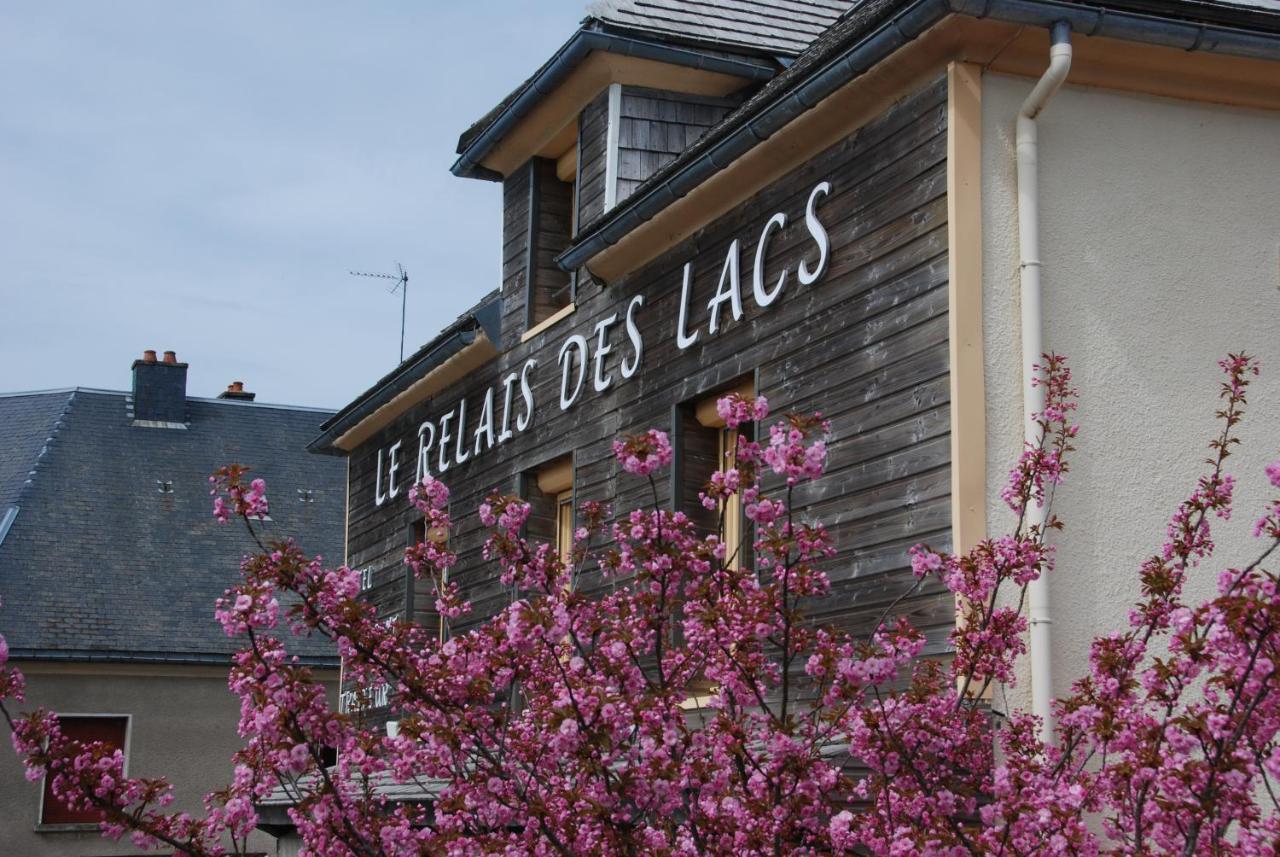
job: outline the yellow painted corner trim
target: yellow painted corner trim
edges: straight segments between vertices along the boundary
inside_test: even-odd
[[[571,302],[552,315],[530,328],[521,335],[520,340],[521,343],[526,342],[570,315],[576,310],[576,303]]]
[[[948,174],[949,310],[951,495],[953,546],[957,552],[967,551],[985,537],[986,434],[982,292],[982,158],[981,69],[971,64],[955,62],[948,65]]]
[[[973,548],[986,534],[986,447],[984,357],[982,302],[982,164],[981,67],[953,61],[947,68],[948,269],[948,340],[949,346],[951,521],[953,550],[960,554]],[[957,595],[955,617],[957,627],[967,624],[971,605]]]

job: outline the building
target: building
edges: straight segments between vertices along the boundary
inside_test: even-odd
[[[327,422],[311,449],[348,459],[348,555],[382,614],[435,622],[427,595],[404,574],[403,547],[423,535],[406,490],[426,472],[450,484],[460,562],[450,573],[476,605],[458,633],[494,614],[510,597],[479,552],[485,534],[472,511],[490,489],[519,493],[535,504],[531,535],[558,540],[583,499],[610,500],[620,514],[645,500],[615,468],[609,442],[618,435],[657,426],[670,432],[678,455],[660,502],[697,514],[697,489],[717,465],[720,429],[704,404],[730,389],[766,395],[775,411],[820,410],[834,423],[828,473],[798,497],[802,509],[827,521],[840,549],[827,568],[835,586],[821,617],[862,632],[913,585],[906,550],[917,542],[962,549],[1011,527],[998,495],[1023,439],[1023,339],[1070,356],[1081,392],[1082,433],[1071,483],[1059,493],[1057,510],[1068,522],[1057,571],[1036,603],[1037,641],[1052,667],[1027,681],[1061,694],[1082,670],[1092,635],[1118,626],[1137,591],[1136,565],[1161,542],[1165,519],[1193,482],[1212,426],[1218,357],[1243,348],[1280,367],[1280,244],[1280,3],[1117,0],[865,0],[858,2],[611,0],[593,5],[580,29],[523,84],[460,137],[455,175],[503,183],[502,281],[496,290]],[[1240,503],[1260,506],[1262,464],[1280,448],[1280,371],[1258,381],[1238,466]],[[956,613],[949,592],[922,588],[896,607],[929,636],[929,652],[944,653]],[[1021,142],[1039,129],[1039,195],[1024,172],[1021,210],[1015,152],[1019,112],[1034,87]],[[1030,219],[1038,199],[1040,248],[1019,241],[1019,217]],[[1245,544],[1248,524],[1242,517],[1221,541]],[[1043,307],[1032,299],[1043,270]]]
[[[238,559],[254,548],[242,526],[221,526],[212,518],[208,476],[224,463],[243,463],[267,480],[272,504],[267,530],[294,535],[311,551],[341,561],[343,470],[341,463],[307,454],[304,446],[330,412],[260,403],[237,382],[215,400],[186,395],[187,364],[151,351],[133,363],[132,392],[74,389],[0,395],[0,614],[0,625],[28,682],[27,708],[41,706],[58,713],[69,734],[117,742],[124,750],[130,776],[168,776],[175,787],[176,808],[197,813],[204,794],[231,782],[231,754],[243,744],[236,733],[240,701],[225,687],[231,654],[239,647],[213,618],[214,602],[238,576]],[[131,855],[139,852],[128,843],[103,840],[93,819],[66,810],[41,785],[25,781],[19,758],[6,752],[0,765],[0,855]],[[336,684],[337,660],[332,647],[316,641],[298,643],[294,651]],[[256,845],[266,852],[274,845],[264,834]]]

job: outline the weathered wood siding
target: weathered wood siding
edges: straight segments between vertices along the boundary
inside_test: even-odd
[[[376,509],[373,500],[376,451],[400,437],[409,455],[405,470],[411,477],[419,423],[437,419],[465,397],[472,431],[486,388],[536,358],[534,418],[526,432],[440,475],[450,484],[457,527],[451,542],[461,558],[452,576],[474,601],[475,610],[453,630],[464,631],[509,602],[510,596],[480,553],[485,534],[474,511],[489,490],[513,491],[539,466],[573,452],[576,498],[612,500],[618,515],[650,499],[649,484],[618,473],[609,445],[617,435],[653,427],[670,430],[685,406],[744,377],[753,377],[775,412],[820,410],[832,423],[829,469],[822,479],[796,490],[795,507],[828,523],[840,551],[827,565],[835,590],[814,612],[854,631],[867,631],[886,606],[913,588],[906,549],[922,540],[944,549],[950,545],[945,82],[940,81],[911,96],[643,268],[604,289],[593,283],[579,289],[576,312],[526,342],[513,344],[507,330],[508,350],[464,382],[418,405],[351,456],[350,563],[376,569],[375,601],[391,609],[400,579],[405,535],[415,515],[404,496]],[[558,349],[570,333],[592,339],[596,322],[625,308],[637,293],[646,300],[637,317],[646,349],[639,373],[624,381],[617,367],[629,350],[621,324],[613,329],[612,386],[601,394],[587,386],[575,407],[560,411]],[[733,240],[741,239],[745,315],[712,336],[706,331],[707,307]],[[830,268],[814,285],[800,286],[794,274],[800,261],[818,255],[804,224],[805,203],[814,184],[827,180],[832,190],[818,208],[831,240]],[[942,651],[954,618],[951,595],[935,587],[912,592],[897,608],[928,633],[933,651]],[[760,230],[773,212],[785,212],[789,224],[770,238],[766,282],[790,270],[786,289],[774,305],[762,310],[751,299],[751,266]],[[706,447],[689,447],[678,478],[658,481],[659,502],[687,504],[708,467]],[[674,343],[683,264],[695,266],[689,327],[701,329],[697,344],[681,352]],[[504,246],[504,300],[520,291],[510,289],[513,238],[508,232]],[[581,580],[588,590],[601,584],[590,571]],[[509,307],[504,318],[522,330]]]
[[[621,95],[619,133],[618,176],[617,201],[622,202],[643,182],[691,145],[736,106],[737,100],[697,96],[644,88],[623,86]]]
[[[578,230],[584,229],[604,212],[606,171],[606,156],[608,125],[608,89],[606,88],[585,107],[579,117],[579,131]]]
[[[518,346],[520,335],[526,328],[527,307],[526,296],[529,255],[530,171],[527,167],[516,170],[503,181],[502,286],[502,310],[503,348]]]
[[[528,164],[530,193],[529,202],[530,217],[528,223],[529,238],[526,266],[531,285],[525,297],[528,305],[525,326],[531,327],[544,320],[569,303],[572,297],[570,275],[557,266],[554,259],[569,246],[573,222],[572,197],[573,185],[557,179],[555,161],[534,157]]]

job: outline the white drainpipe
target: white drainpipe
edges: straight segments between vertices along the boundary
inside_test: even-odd
[[[1042,336],[1041,269],[1039,233],[1039,207],[1037,181],[1037,117],[1067,77],[1072,57],[1069,23],[1062,21],[1053,25],[1049,66],[1022,105],[1016,123],[1017,186],[1021,264],[1020,269],[1021,327],[1023,367],[1024,433],[1027,442],[1036,443],[1039,429],[1032,415],[1044,409],[1044,388],[1031,385],[1044,350]],[[1048,582],[1042,577],[1028,586],[1032,699],[1032,711],[1042,722],[1041,738],[1047,743],[1052,734],[1051,612]],[[1046,510],[1034,506],[1027,511],[1027,524],[1044,526]]]

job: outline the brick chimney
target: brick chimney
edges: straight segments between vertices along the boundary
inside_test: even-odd
[[[187,363],[179,363],[174,351],[164,351],[163,361],[157,361],[155,350],[146,350],[142,359],[135,360],[132,365],[133,382],[132,387],[134,417],[138,420],[180,423],[186,420],[186,393]]]
[[[217,398],[221,399],[247,401],[252,401],[257,397],[255,393],[244,390],[244,381],[233,381],[228,386],[226,390],[219,394]]]

